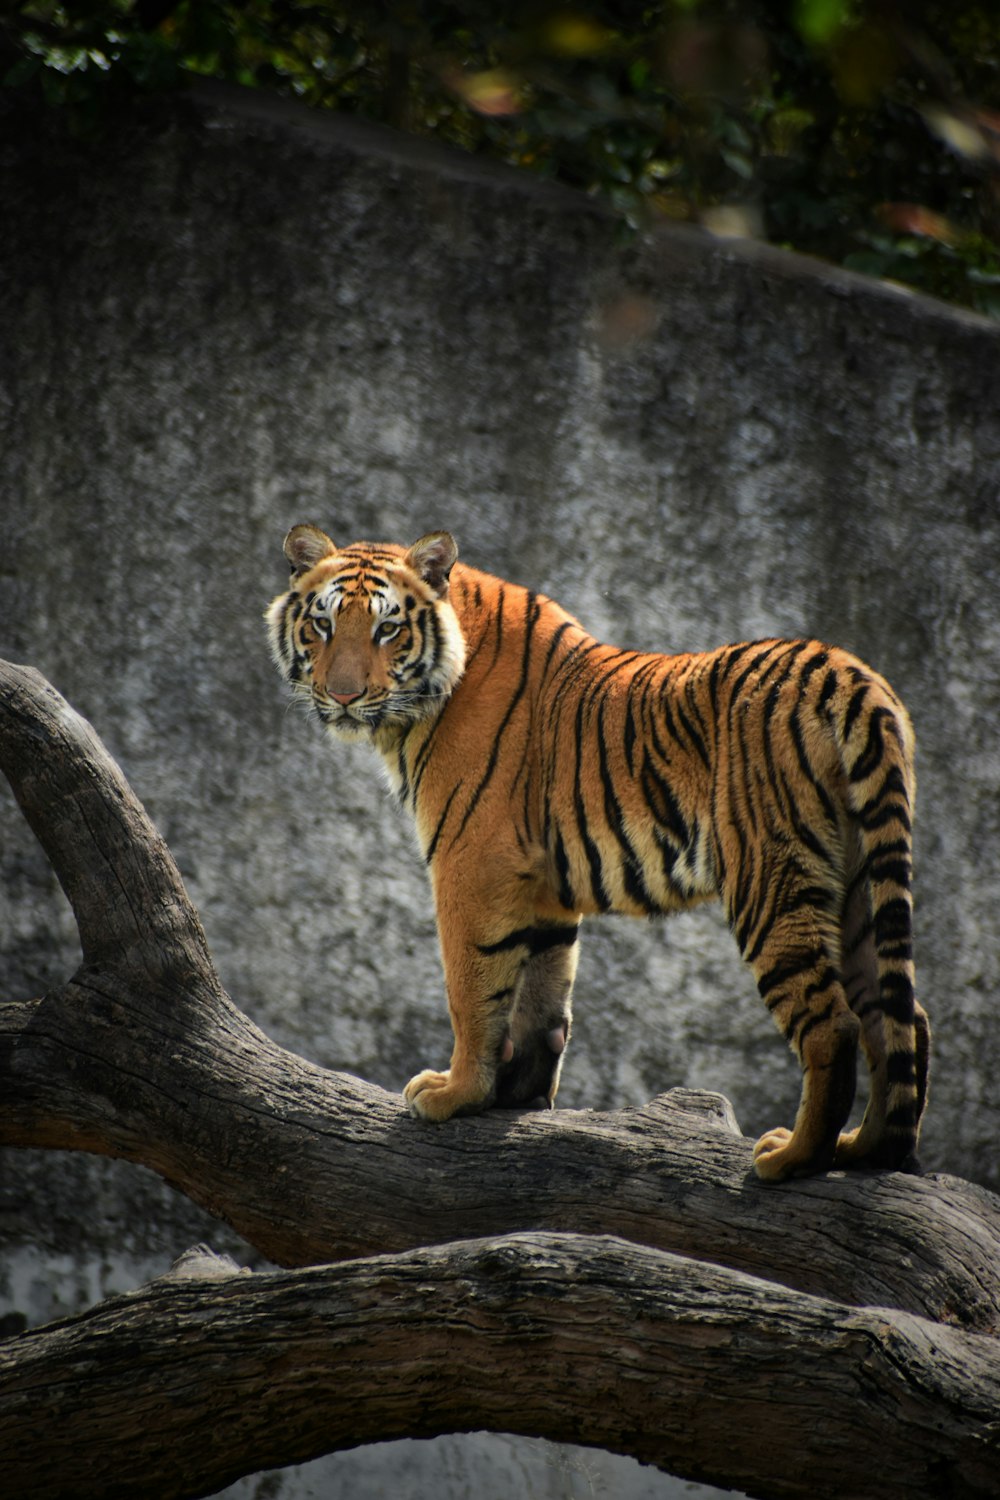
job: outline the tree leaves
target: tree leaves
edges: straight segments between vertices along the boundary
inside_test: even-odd
[[[289,94],[314,107],[354,112],[494,157],[604,197],[631,229],[665,217],[732,226],[872,274],[886,275],[994,315],[1000,234],[1000,15],[994,6],[915,1],[904,9],[883,0],[793,0],[784,8],[756,0],[662,0],[657,4],[528,4],[526,0],[407,0],[377,7],[362,0],[78,0],[62,4],[35,0],[0,22],[0,70],[8,112],[21,100],[44,101],[72,131],[94,135],[138,98],[174,89],[193,72]],[[890,209],[910,205],[905,225]]]

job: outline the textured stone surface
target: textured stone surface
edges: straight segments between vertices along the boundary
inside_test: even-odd
[[[29,142],[0,160],[6,213],[0,235],[0,654],[37,665],[96,726],[173,848],[231,994],[274,1038],[320,1062],[398,1088],[418,1066],[443,1064],[450,1048],[429,896],[409,830],[386,798],[373,760],[351,746],[332,753],[313,726],[287,707],[266,651],[260,613],[286,577],[279,548],[287,525],[311,519],[339,538],[411,538],[449,527],[469,561],[553,594],[597,634],[625,645],[688,650],[771,632],[815,634],[851,647],[885,673],[909,703],[920,741],[917,858],[918,983],[936,1030],[924,1163],[1000,1186],[994,998],[1000,985],[1000,747],[1000,331],[970,316],[779,253],[672,230],[622,250],[609,223],[586,201],[372,130],[209,89],[194,112],[91,148]],[[575,1106],[633,1104],[677,1083],[726,1092],[747,1133],[792,1119],[798,1070],[767,1018],[718,913],[710,908],[661,926],[607,918],[586,930],[562,1100]],[[125,1262],[146,1275],[194,1239],[228,1240],[145,1173],[116,1164],[7,1154],[0,1217],[18,1273],[11,1304],[40,1317],[121,1284]],[[6,790],[0,798],[0,994],[38,992],[76,964],[73,922]]]

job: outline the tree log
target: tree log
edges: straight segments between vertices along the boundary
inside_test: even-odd
[[[4,1344],[0,1439],[21,1421],[15,1448],[35,1494],[94,1493],[203,1494],[241,1474],[367,1440],[484,1427],[591,1443],[761,1495],[997,1494],[1000,1291],[1000,1199],[958,1178],[839,1172],[778,1185],[760,1184],[726,1101],[678,1089],[640,1110],[489,1114],[436,1126],[410,1119],[400,1098],[347,1075],[329,1073],[275,1045],[236,1008],[219,983],[199,920],[166,847],[93,731],[36,672],[0,663],[0,763],[66,891],[79,925],[84,963],[67,984],[43,997],[0,1004],[0,1144],[88,1150],[148,1165],[286,1268],[377,1254],[377,1261],[189,1286],[174,1279]],[[60,1389],[53,1422],[23,1424],[27,1391]],[[80,1488],[81,1450],[95,1488]]]
[[[466,1242],[301,1271],[195,1278],[171,1276],[0,1347],[0,1426],[6,1494],[47,1497],[190,1496],[210,1493],[242,1474],[381,1439],[490,1428],[606,1447],[687,1475],[773,1496],[996,1496],[1000,1461],[1000,1343],[891,1310],[860,1310],[782,1289],[743,1274],[601,1236],[532,1234]],[[40,1392],[53,1416],[42,1444],[30,1440],[30,1428],[39,1425]]]

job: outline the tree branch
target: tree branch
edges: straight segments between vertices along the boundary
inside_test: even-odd
[[[1000,1460],[1000,1344],[885,1309],[855,1311],[742,1275],[605,1237],[533,1234],[419,1250],[298,1272],[168,1278],[0,1347],[0,1432],[8,1494],[61,1497],[70,1473],[75,1497],[206,1495],[241,1475],[376,1440],[487,1428],[605,1447],[695,1478],[771,1495],[995,1496]],[[58,1417],[39,1438],[38,1393],[58,1390]]]
[[[69,984],[43,998],[0,1007],[0,1077],[4,1092],[0,1144],[86,1149],[149,1165],[281,1265],[296,1265],[533,1227],[619,1235],[860,1304],[885,1304],[978,1328],[1000,1328],[1000,1202],[959,1179],[835,1173],[777,1187],[759,1185],[750,1172],[750,1148],[720,1098],[676,1090],[644,1107],[611,1114],[576,1111],[502,1113],[430,1127],[410,1118],[400,1099],[350,1076],[329,1073],[275,1045],[235,1008],[218,981],[198,919],[168,850],[90,727],[35,671],[0,665],[0,762],[74,906],[86,960]]]
[[[43,997],[0,1004],[0,1144],[89,1150],[145,1164],[229,1224],[272,1260],[289,1268],[380,1252],[378,1260],[296,1275],[247,1276],[193,1290],[174,1280],[0,1346],[7,1395],[0,1420],[23,1423],[15,1448],[36,1493],[93,1492],[203,1493],[237,1475],[369,1439],[486,1427],[592,1443],[764,1495],[929,1493],[937,1485],[935,1455],[954,1494],[982,1494],[983,1462],[996,1463],[997,1331],[1000,1326],[1000,1199],[957,1178],[835,1173],[771,1187],[758,1182],[726,1101],[678,1089],[637,1110],[493,1113],[436,1127],[411,1119],[399,1098],[349,1076],[329,1073],[271,1043],[233,1004],[218,981],[198,919],[167,849],[93,731],[36,672],[0,663],[0,763],[56,870],[79,922],[85,962],[67,984]],[[23,1422],[31,1392],[61,1388],[58,1423]],[[205,1489],[184,1488],[171,1466],[178,1451]],[[81,1442],[95,1489],[79,1488]]]
[[[0,765],[25,816],[50,861],[74,911],[86,965],[133,974],[168,974],[175,983],[191,971],[219,987],[199,916],[189,900],[171,855],[120,771],[89,724],[33,669],[0,662]]]

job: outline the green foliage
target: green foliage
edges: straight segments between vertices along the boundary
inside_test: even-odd
[[[587,5],[569,0],[315,0],[26,0],[9,2],[0,25],[0,77],[9,118],[26,102],[45,102],[75,133],[97,135],[141,97],[162,95],[196,72],[290,95],[314,107],[349,111],[450,142],[606,197],[630,228],[664,216],[702,222],[719,232],[751,233],[1000,316],[1000,6],[883,0],[673,0]]]

